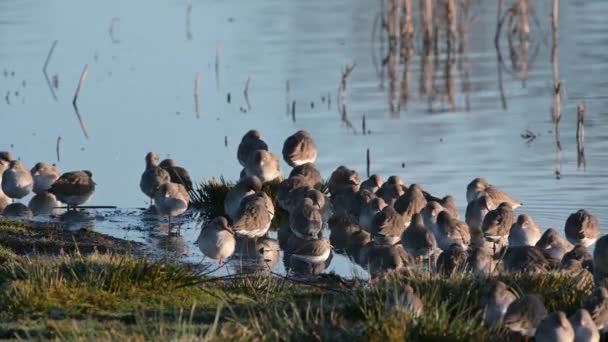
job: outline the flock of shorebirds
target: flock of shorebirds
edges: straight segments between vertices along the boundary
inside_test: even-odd
[[[344,253],[375,276],[387,271],[406,271],[416,267],[426,267],[432,271],[447,275],[459,271],[469,271],[480,276],[486,276],[498,271],[510,272],[562,270],[566,272],[590,271],[594,276],[597,288],[570,319],[561,310],[548,314],[540,294],[526,294],[518,298],[506,284],[498,281],[489,284],[482,299],[487,324],[501,324],[513,331],[547,341],[598,341],[600,331],[608,330],[608,237],[601,237],[597,219],[584,208],[571,214],[564,224],[565,239],[553,227],[543,231],[528,214],[515,215],[514,210],[523,204],[482,178],[474,178],[466,188],[467,205],[464,222],[460,217],[454,196],[435,197],[417,184],[408,185],[398,176],[383,177],[375,174],[362,182],[357,172],[340,165],[325,183],[316,165],[317,149],[311,133],[300,130],[286,139],[282,149],[283,160],[292,168],[286,179],[281,172],[279,158],[269,150],[259,131],[251,130],[242,137],[236,157],[243,168],[240,179],[227,193],[224,203],[224,215],[205,223],[197,240],[198,246],[206,256],[218,260],[218,264],[238,253],[238,243],[244,241],[245,250],[253,244],[253,253],[265,254],[270,245],[257,242],[265,239],[272,225],[276,209],[288,212],[288,219],[277,222],[279,247],[290,260],[313,265],[326,263],[333,252]],[[19,160],[12,160],[10,153],[0,151],[0,172],[1,180],[0,209],[6,217],[29,211],[34,215],[51,213],[61,201],[71,208],[84,204],[96,190],[90,171],[67,172],[60,176],[56,166],[40,162],[30,171]],[[140,189],[150,198],[157,213],[170,219],[187,211],[192,182],[188,172],[170,159],[161,162],[154,152],[146,154],[146,167],[141,177]],[[395,301],[419,315],[421,302],[410,287],[405,286]],[[36,193],[27,207],[11,200],[23,198],[32,191]],[[322,236],[323,227],[329,228],[329,239]],[[269,188],[276,196],[274,201],[264,190]],[[593,257],[586,249],[596,243]]]

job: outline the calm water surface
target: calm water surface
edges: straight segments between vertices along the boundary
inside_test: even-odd
[[[551,118],[550,8],[534,3],[540,27],[533,22],[526,81],[511,71],[506,45],[501,51],[507,68],[502,73],[506,110],[502,105],[498,84],[497,55],[493,44],[496,21],[496,3],[476,0],[471,6],[466,49],[448,69],[444,52],[440,51],[432,77],[438,97],[432,104],[420,90],[424,65],[418,32],[410,68],[408,101],[397,114],[390,109],[390,79],[385,66],[380,73],[373,64],[387,48],[378,38],[372,40],[372,27],[381,3],[361,0],[309,1],[219,1],[193,0],[188,29],[186,1],[64,1],[4,0],[0,2],[0,108],[0,149],[9,149],[30,167],[39,160],[57,162],[62,170],[91,169],[99,186],[91,205],[114,205],[124,208],[143,207],[149,202],[138,187],[146,152],[152,150],[175,159],[198,180],[221,175],[236,180],[240,171],[235,152],[243,132],[258,127],[272,150],[279,154],[284,138],[300,128],[312,131],[320,151],[318,165],[326,177],[341,163],[365,173],[365,150],[371,149],[371,172],[400,175],[409,183],[420,183],[433,194],[454,194],[464,212],[466,184],[475,176],[484,176],[525,203],[519,212],[531,214],[542,226],[562,229],[568,214],[582,207],[597,215],[603,228],[608,225],[608,94],[608,26],[605,19],[608,3],[602,0],[561,2],[559,49],[559,69],[564,91],[560,131],[563,150],[558,164]],[[185,224],[182,237],[168,239],[158,224],[142,222],[142,212],[126,210],[92,213],[93,227],[116,236],[147,242],[159,249],[199,262],[202,257],[194,243],[200,229],[192,219]],[[356,66],[348,82],[348,116],[357,134],[339,119],[337,92],[343,66],[355,62]],[[577,168],[576,137],[576,103],[582,100],[586,102],[585,133],[586,169]],[[84,139],[71,103],[84,64],[89,64],[89,72],[78,104],[91,139]],[[48,67],[49,77],[58,76],[55,102],[41,70],[53,40],[59,40]],[[337,255],[328,268],[346,274],[362,271]],[[455,87],[454,112],[443,96],[447,71]],[[286,80],[296,103],[296,122],[286,112]],[[195,75],[200,72],[200,118],[196,117],[193,94]],[[519,135],[528,129],[538,136],[529,144]],[[242,94],[248,77],[250,111]],[[360,127],[363,114],[371,134],[362,135]],[[56,161],[56,140],[61,135],[60,161]],[[554,176],[559,164],[561,180]],[[330,95],[331,105],[321,99]],[[274,270],[283,272],[280,261]],[[216,55],[219,73],[216,77]]]

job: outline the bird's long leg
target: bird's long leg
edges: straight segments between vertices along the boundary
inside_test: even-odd
[[[218,261],[217,277],[220,277],[221,273],[222,261],[221,257]]]
[[[170,236],[171,233],[171,217],[172,216],[168,215],[168,232]]]

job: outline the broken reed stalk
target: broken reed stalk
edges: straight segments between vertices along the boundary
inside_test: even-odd
[[[577,106],[577,129],[576,133],[577,145],[577,166],[580,170],[581,167],[586,168],[586,163],[584,151],[584,120],[585,106],[584,102],[579,102]]]
[[[221,91],[222,86],[221,81],[220,72],[220,68],[221,48],[221,44],[218,43],[216,47],[215,65],[215,69],[216,87],[217,91]]]
[[[244,92],[244,96],[247,107],[248,112],[249,111],[252,109],[249,99],[248,92],[251,79],[251,78],[249,75],[248,78],[245,84]]]
[[[370,150],[371,149],[367,148],[366,153],[366,173],[368,179],[370,176]]]
[[[73,105],[76,105],[82,87],[87,76],[88,72],[89,65],[87,64],[86,63],[81,74],[78,85],[73,98]]]
[[[293,100],[291,106],[291,110],[292,122],[296,122],[296,102],[297,101]]]
[[[59,101],[56,95],[49,77],[47,72],[47,68],[50,62],[51,57],[58,42],[58,40],[54,40],[48,53],[44,64],[42,70],[46,80],[48,86],[55,101]]]
[[[60,162],[60,143],[62,139],[61,135],[60,137],[59,135],[56,142],[56,152],[57,162]]]
[[[347,64],[342,72],[341,80],[339,88],[339,97],[340,101],[339,110],[341,117],[342,122],[346,124],[347,127],[352,129],[356,134],[356,130],[348,118],[346,107],[347,89],[347,84],[348,78],[356,66],[356,61],[352,64]]]
[[[553,91],[553,101],[552,120],[556,128],[556,135],[558,125],[561,118],[561,83],[559,80],[559,71],[558,38],[558,29],[559,7],[559,0],[553,0],[552,29],[552,42],[551,59],[552,69]]]
[[[86,139],[90,139],[85,125],[82,117],[80,113],[77,105],[77,101],[81,90],[88,73],[89,64],[85,64],[76,89],[74,97],[72,103],[77,115],[78,120],[84,135]]]
[[[194,90],[195,111],[197,119],[200,118],[200,109],[199,105],[200,93],[200,74],[198,71],[195,76],[194,89]]]
[[[367,130],[366,127],[366,118],[364,114],[362,117],[362,134],[365,135],[366,135]]]

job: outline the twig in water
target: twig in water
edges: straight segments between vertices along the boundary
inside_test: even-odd
[[[60,143],[62,139],[62,137],[60,136],[58,136],[56,144],[56,151],[57,161],[60,162]]]
[[[347,87],[347,82],[348,78],[356,66],[356,62],[351,65],[346,65],[342,72],[341,80],[339,90],[339,96],[340,102],[339,111],[341,115],[341,119],[346,125],[348,127],[352,129],[355,134],[356,130],[348,118],[346,107]]]
[[[580,170],[581,166],[584,170],[586,167],[586,161],[584,151],[584,120],[585,106],[584,102],[579,102],[577,106],[577,130],[576,134],[577,144],[577,166]]]
[[[188,41],[192,41],[191,24],[192,2],[192,0],[188,0],[187,2],[186,15],[186,36]]]
[[[200,118],[199,104],[200,92],[200,76],[199,72],[197,72],[195,77],[194,90],[195,110],[196,115],[197,119]]]
[[[362,134],[365,135],[366,135],[367,130],[366,127],[366,118],[364,114],[362,117]]]
[[[248,92],[251,78],[249,75],[248,78],[245,84],[244,92],[244,96],[247,107],[247,110],[250,111],[252,107],[251,106],[249,99]]]
[[[74,108],[81,127],[81,128],[86,139],[90,139],[85,125],[82,117],[80,113],[77,105],[77,101],[82,87],[86,78],[88,71],[88,64],[85,64],[76,90],[75,93],[72,104]]]
[[[224,144],[226,148],[228,145],[228,138],[226,135],[224,138]]]
[[[111,20],[111,22],[109,28],[109,35],[111,39],[112,43],[116,44],[120,42],[120,40],[116,39],[114,36],[114,29],[116,25],[120,20],[118,17],[113,17]]]
[[[119,207],[115,206],[75,206],[69,208],[87,209],[116,209]],[[66,206],[64,207],[55,207],[55,209],[68,209],[68,207]]]
[[[58,101],[57,97],[53,88],[47,72],[47,68],[50,61],[51,57],[58,42],[58,40],[54,40],[52,44],[50,49],[48,53],[44,64],[42,70],[46,80],[48,86],[55,101]],[[55,80],[55,76],[54,75],[53,80]],[[58,85],[58,82],[54,83]]]
[[[220,73],[220,66],[221,50],[222,46],[219,42],[216,48],[215,67],[216,87],[217,91],[221,91],[222,87],[222,85]]]
[[[370,176],[370,152],[369,147],[366,151],[366,172],[368,179]]]
[[[296,100],[292,101],[291,110],[292,121],[295,122],[296,122],[296,109],[295,111],[296,105],[296,101],[294,101]]]

